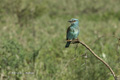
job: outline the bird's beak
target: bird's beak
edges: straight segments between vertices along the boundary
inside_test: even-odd
[[[67,21],[71,23],[73,21],[71,20]]]

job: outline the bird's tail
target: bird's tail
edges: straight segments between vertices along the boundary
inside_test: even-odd
[[[71,42],[72,41],[70,41],[66,43],[65,48],[68,48]]]

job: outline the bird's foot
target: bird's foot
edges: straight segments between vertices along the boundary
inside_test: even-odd
[[[72,41],[74,43],[79,43],[79,39],[77,38]]]
[[[80,40],[77,38],[73,40],[78,41]]]
[[[71,42],[73,40],[66,40],[67,42]]]

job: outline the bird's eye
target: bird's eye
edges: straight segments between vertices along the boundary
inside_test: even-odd
[[[76,20],[73,20],[73,22],[76,22]]]

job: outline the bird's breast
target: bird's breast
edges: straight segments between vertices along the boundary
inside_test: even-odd
[[[77,28],[75,28],[73,33],[76,34],[80,33],[79,32],[79,29]]]
[[[76,34],[80,31],[78,29],[74,29],[74,33]]]
[[[69,32],[73,35],[75,35],[79,33],[79,29],[74,28],[74,29],[71,30],[73,31]]]

